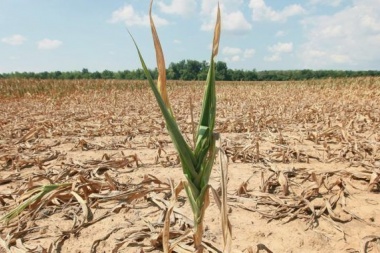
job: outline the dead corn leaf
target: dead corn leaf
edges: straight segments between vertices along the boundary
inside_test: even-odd
[[[281,170],[278,177],[278,180],[282,188],[284,194],[286,197],[289,193],[288,179],[287,178]]]

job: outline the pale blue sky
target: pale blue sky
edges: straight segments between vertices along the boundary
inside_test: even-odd
[[[257,0],[219,0],[222,11],[222,32],[220,50],[217,60],[225,61],[230,69],[254,69],[261,70],[284,69],[346,69],[357,70],[380,69],[380,0],[307,0],[303,1]],[[150,0],[111,0],[0,0],[0,73],[19,71],[69,71],[87,68],[91,71],[136,69],[140,67],[136,52],[127,31],[129,29],[138,43],[149,68],[155,68],[153,45],[147,18]],[[217,0],[155,0],[153,10],[156,24],[166,58],[167,64],[185,59],[191,59],[200,61],[209,60],[213,26],[215,19]]]

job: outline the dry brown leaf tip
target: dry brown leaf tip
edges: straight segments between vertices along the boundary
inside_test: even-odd
[[[150,5],[149,14],[151,30],[153,39],[156,56],[158,75],[157,86],[161,96],[165,104],[169,111],[171,111],[171,107],[168,96],[166,85],[166,69],[164,55],[160,41],[157,32],[152,15],[152,10],[153,0],[151,0]]]

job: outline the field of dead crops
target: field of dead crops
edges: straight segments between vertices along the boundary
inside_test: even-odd
[[[184,180],[178,157],[167,133],[164,121],[151,91],[145,81],[87,80],[32,80],[0,79],[0,219],[0,252],[163,252],[163,227],[174,187]],[[292,82],[257,82],[217,83],[217,112],[215,130],[221,134],[220,146],[228,156],[228,211],[232,229],[232,252],[380,252],[380,79],[371,78]],[[203,93],[203,82],[170,81],[167,86],[173,110],[182,132],[186,134],[189,144],[193,143],[194,119],[198,119]],[[192,214],[185,192],[180,191],[170,218],[170,242],[174,252],[192,252]],[[205,220],[204,247],[209,252],[222,252],[222,236],[218,204],[211,193]],[[220,192],[219,159],[217,157],[210,181],[216,195]],[[23,203],[25,210],[16,209]],[[47,185],[54,188],[46,191]]]

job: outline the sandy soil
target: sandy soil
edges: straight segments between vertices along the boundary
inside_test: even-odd
[[[232,225],[232,252],[380,252],[380,94],[378,88],[366,85],[365,80],[359,85],[355,80],[347,84],[331,85],[295,83],[289,84],[218,84],[218,110],[216,131],[221,133],[222,146],[228,156],[228,194],[229,218]],[[4,216],[19,204],[31,196],[29,192],[43,185],[69,183],[56,189],[30,205],[19,215],[7,223],[3,220],[0,229],[0,252],[162,252],[161,237],[164,216],[170,203],[171,190],[168,183],[171,179],[176,186],[184,178],[178,159],[152,95],[148,89],[139,89],[77,92],[63,96],[45,95],[16,98],[2,98],[0,105],[0,216]],[[199,113],[202,89],[198,84],[187,83],[186,85],[173,85],[170,90],[173,107],[181,128],[191,143],[191,123],[189,97],[193,100],[195,119]],[[223,244],[219,210],[211,193],[210,205],[206,211],[204,241],[209,252],[221,252]],[[171,219],[171,235],[176,238],[192,227],[192,214],[183,190],[177,200]],[[216,160],[210,183],[216,190],[220,187],[219,159]],[[182,242],[181,247],[191,247],[191,235]]]

